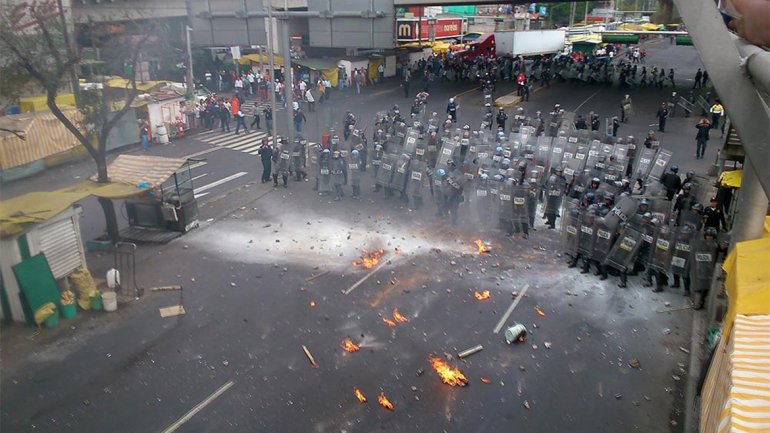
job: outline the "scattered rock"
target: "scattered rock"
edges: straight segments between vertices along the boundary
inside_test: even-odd
[[[662,331],[662,332],[664,335],[668,335],[672,332],[670,328],[664,328]]]
[[[523,406],[527,409],[529,410],[530,409],[530,405],[526,399],[523,403]]]
[[[419,389],[415,386],[411,386],[411,390],[414,392],[417,392],[418,390]]]
[[[225,367],[229,366],[229,362],[226,360],[225,359],[222,363]]]
[[[621,393],[617,393],[616,395],[615,393],[615,398],[618,399],[622,399],[622,395]]]
[[[424,369],[420,368],[416,371],[416,376],[418,376],[418,377],[424,374]]]
[[[231,282],[230,285],[231,287],[235,287],[237,285],[233,282]]]
[[[551,349],[552,345],[552,343],[550,342],[544,342],[544,347],[547,349]]]
[[[677,375],[673,375],[670,377],[676,381],[680,381],[681,379],[681,377]]]
[[[689,350],[685,348],[680,346],[679,349],[681,351],[687,354],[691,353],[690,352]]]
[[[638,359],[630,359],[632,360],[628,361],[628,364],[631,368],[638,369],[640,368],[640,363]]]

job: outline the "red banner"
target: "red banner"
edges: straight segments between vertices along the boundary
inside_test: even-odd
[[[461,37],[463,30],[463,20],[458,18],[431,19],[423,18],[419,21],[416,19],[398,19],[396,23],[396,39],[401,42],[422,40],[426,41],[430,40],[431,32],[433,30],[435,39]]]

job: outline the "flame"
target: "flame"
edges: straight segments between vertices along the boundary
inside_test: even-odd
[[[539,306],[535,306],[534,308],[537,314],[542,317],[545,317],[545,314]]]
[[[404,323],[408,322],[408,319],[404,316],[399,313],[397,308],[394,308],[392,314],[393,312],[393,317],[395,322],[398,323]]]
[[[351,339],[350,338],[346,338],[341,342],[341,347],[346,351],[351,353],[356,352],[360,350],[360,346],[353,343]]]
[[[316,305],[315,301],[310,300],[312,301],[309,302],[309,307],[312,308],[314,308]]]
[[[359,260],[352,261],[354,266],[362,266],[367,269],[370,269],[379,264],[381,258],[384,254],[384,249],[380,249],[370,253],[365,250],[363,250]]]
[[[361,404],[368,402],[366,398],[359,388],[355,387],[354,386],[353,390],[356,397]]]
[[[434,369],[441,378],[442,382],[451,386],[458,386],[462,387],[467,385],[468,381],[464,374],[459,369],[450,367],[444,360],[430,355],[429,360]]]
[[[394,406],[388,399],[385,395],[384,392],[381,392],[378,397],[378,403],[384,408],[391,411],[395,411]]]
[[[484,253],[488,253],[490,252],[490,248],[484,244],[484,242],[480,239],[478,239],[474,241],[477,247],[479,255],[480,254]]]
[[[490,292],[489,290],[485,290],[482,292],[475,290],[474,293],[475,298],[480,301],[482,300],[486,300],[490,298]]]
[[[384,323],[386,323],[388,327],[395,327],[396,325],[396,323],[391,320],[387,318],[383,317],[382,319]]]
[[[486,384],[490,384],[492,380],[486,377],[481,377],[480,379],[482,383]]]

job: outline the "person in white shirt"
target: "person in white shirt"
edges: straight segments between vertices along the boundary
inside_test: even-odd
[[[299,87],[301,94],[305,95],[304,94],[306,90],[307,86],[306,82],[303,80],[302,79],[299,83]]]
[[[250,71],[247,76],[247,78],[249,85],[249,93],[253,95],[257,93],[256,83],[256,79],[255,75],[253,71]]]
[[[315,110],[315,99],[311,91],[311,89],[307,89],[304,94],[305,98],[308,103],[308,111],[310,112],[314,112]]]
[[[243,82],[241,78],[242,77],[237,77],[234,83],[235,91],[238,96],[242,95],[243,89]]]

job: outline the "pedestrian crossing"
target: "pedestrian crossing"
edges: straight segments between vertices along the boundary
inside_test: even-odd
[[[253,155],[258,155],[262,140],[266,137],[269,144],[273,146],[273,136],[261,131],[256,132],[242,133],[235,135],[234,132],[222,132],[218,129],[204,132],[194,136],[199,140],[212,145],[229,149]],[[312,146],[316,143],[308,142],[308,146]]]

